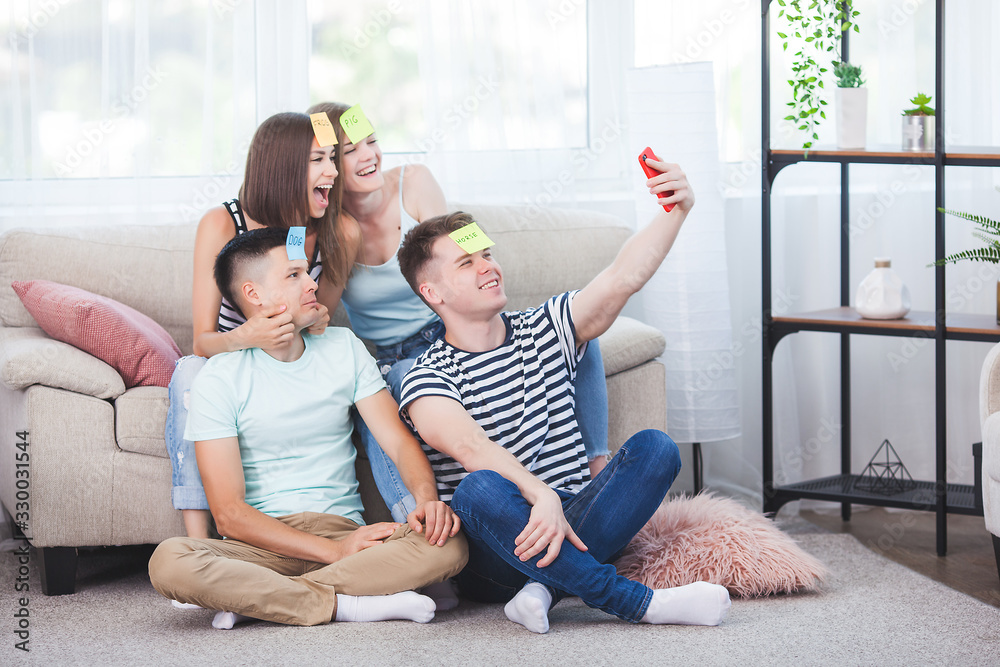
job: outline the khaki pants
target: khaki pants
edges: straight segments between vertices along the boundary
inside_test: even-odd
[[[384,543],[361,551],[330,565],[291,558],[235,540],[218,540],[175,537],[162,542],[152,555],[149,565],[150,580],[157,591],[168,598],[212,609],[229,611],[260,619],[293,625],[315,625],[330,622],[336,613],[336,593],[355,595],[385,595],[418,588],[447,579],[462,570],[468,558],[467,543],[462,533],[450,538],[443,547],[430,545],[423,534],[414,532],[404,523]],[[341,516],[307,512],[277,518],[282,522],[301,531],[336,540],[345,538],[358,528],[357,524]]]

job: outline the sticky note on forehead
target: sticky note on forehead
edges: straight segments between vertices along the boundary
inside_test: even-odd
[[[319,146],[324,147],[337,144],[338,143],[334,127],[331,122],[326,112],[310,113],[310,117],[315,135]]]
[[[300,260],[307,260],[304,248],[306,227],[302,226],[289,227],[286,243],[286,250],[289,261]]]
[[[473,222],[449,234],[449,237],[459,245],[466,253],[471,254],[479,251],[493,245],[493,243],[479,227],[477,223]]]
[[[352,143],[356,143],[374,133],[374,129],[362,111],[360,105],[355,105],[343,113],[340,117],[340,123],[345,132]]]

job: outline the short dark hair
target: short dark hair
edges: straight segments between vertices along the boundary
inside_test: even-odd
[[[452,213],[433,217],[418,224],[407,232],[397,253],[398,263],[403,276],[413,291],[423,300],[423,296],[419,293],[419,274],[433,255],[433,246],[437,239],[476,221],[470,214],[460,211]]]
[[[239,288],[249,269],[266,256],[272,249],[285,245],[289,230],[266,227],[247,231],[237,235],[225,245],[216,258],[214,266],[214,277],[219,290],[228,302],[242,313],[242,305],[237,296],[240,292]]]

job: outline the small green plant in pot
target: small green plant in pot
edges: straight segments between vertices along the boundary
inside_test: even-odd
[[[868,98],[867,89],[863,87],[862,68],[843,61],[834,64],[834,74],[838,80],[835,100],[836,114],[837,147],[841,149],[863,149],[866,144],[867,102]]]
[[[778,37],[782,39],[782,49],[787,51],[790,44],[798,47],[793,59],[791,77],[788,82],[792,90],[792,101],[787,103],[793,112],[784,119],[795,123],[796,129],[804,131],[806,136],[802,148],[807,152],[818,138],[817,128],[826,115],[824,108],[828,103],[825,98],[824,76],[829,70],[821,64],[835,51],[838,57],[830,63],[834,66],[843,62],[839,48],[843,33],[850,29],[859,32],[858,25],[853,21],[860,13],[852,8],[852,0],[776,0],[779,6],[778,19],[783,18],[788,26],[777,32]]]
[[[970,221],[978,225],[973,235],[985,244],[981,247],[962,251],[949,255],[930,264],[927,266],[939,266],[966,260],[986,262],[994,264],[1000,264],[1000,221],[983,216],[938,208],[940,212]],[[1000,280],[997,282],[997,323],[1000,324]]]
[[[933,151],[935,147],[935,111],[930,105],[931,97],[920,92],[909,101],[915,108],[902,110],[902,149],[906,151]]]

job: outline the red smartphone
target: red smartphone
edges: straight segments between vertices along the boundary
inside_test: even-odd
[[[659,158],[655,155],[650,147],[646,147],[640,155],[638,159],[641,166],[648,179],[663,173],[646,164],[646,159],[651,159],[659,161]],[[664,210],[669,213],[675,205],[673,204],[663,205]],[[673,191],[669,191],[659,196],[670,196],[674,194]]]

